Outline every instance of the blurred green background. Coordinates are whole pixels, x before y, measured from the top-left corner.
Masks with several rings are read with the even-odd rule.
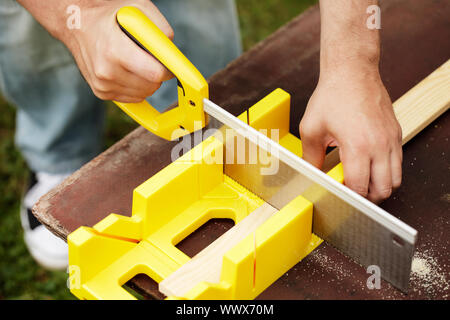
[[[0,250],[0,299],[73,299],[66,285],[67,273],[63,272],[49,272],[39,267],[28,253],[23,240],[23,233],[20,225],[19,216],[20,201],[27,175],[27,168],[25,163],[14,144],[15,109],[0,97]],[[282,25],[318,1],[316,0],[236,0],[240,20],[242,39],[245,51],[266,37]],[[105,140],[105,148],[109,147],[137,126],[133,121],[116,107],[108,104]]]

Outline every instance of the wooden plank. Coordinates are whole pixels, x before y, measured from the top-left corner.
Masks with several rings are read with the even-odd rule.
[[[450,60],[449,60],[410,90],[394,103],[394,112],[403,130],[402,143],[404,145],[428,125],[447,110],[450,105]]]
[[[410,140],[434,120],[447,111],[450,105],[450,59],[397,100],[393,103],[394,111],[402,129],[402,145],[406,144]],[[339,149],[336,148],[330,152],[326,156],[322,170],[326,173],[339,163]]]
[[[256,231],[257,228],[278,211],[267,203],[265,203],[250,214],[195,256],[189,261],[170,275],[159,284],[159,290],[164,294],[168,296],[182,296],[197,284],[204,281],[214,283],[219,283],[222,266],[223,255],[250,234]]]

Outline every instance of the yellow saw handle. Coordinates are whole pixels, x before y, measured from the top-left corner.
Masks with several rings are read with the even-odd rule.
[[[202,75],[165,34],[143,13],[135,7],[127,6],[118,10],[116,17],[120,28],[140,47],[151,54],[173,73],[178,80],[178,107],[172,109],[161,114],[145,100],[139,103],[123,103],[114,101],[120,108],[141,125],[151,132],[167,140],[173,140],[194,131],[194,122],[196,130],[205,126],[207,121],[203,110],[203,99],[208,97],[208,84]]]

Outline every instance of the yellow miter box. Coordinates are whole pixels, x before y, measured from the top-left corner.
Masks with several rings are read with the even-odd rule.
[[[91,228],[80,227],[68,236],[70,287],[71,292],[80,299],[135,299],[122,286],[137,274],[143,273],[159,283],[192,259],[175,246],[209,220],[215,218],[230,218],[237,224],[258,208],[264,205],[264,201],[224,174],[222,162],[210,160],[224,158],[224,145],[218,138],[211,136],[142,184],[133,191],[132,217],[111,214]],[[312,234],[313,204],[299,195],[282,209],[272,215],[253,232],[225,253],[222,260],[219,282],[200,282],[182,295],[168,297],[172,299],[253,299],[321,243],[321,239]],[[278,88],[239,117],[256,129],[265,129],[270,136],[270,129],[279,129],[279,143],[301,157],[301,141],[289,132],[290,95]],[[339,181],[343,181],[342,165],[338,165],[328,174]]]

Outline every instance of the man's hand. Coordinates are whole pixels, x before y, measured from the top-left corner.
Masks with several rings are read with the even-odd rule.
[[[322,26],[321,35],[321,67],[319,83],[309,102],[304,116],[300,124],[300,133],[303,144],[303,158],[318,167],[322,167],[327,146],[338,146],[344,170],[344,182],[351,189],[374,202],[378,202],[390,196],[393,189],[401,185],[402,135],[400,126],[394,114],[390,98],[381,80],[378,67],[379,57],[379,36],[377,30],[369,30],[365,24],[367,17],[366,10],[369,5],[377,4],[377,0],[320,0]]]
[[[72,53],[81,72],[96,96],[104,100],[116,100],[120,102],[139,102],[151,95],[160,87],[163,81],[168,80],[173,76],[165,67],[154,58],[136,45],[119,27],[116,21],[116,13],[119,8],[125,6],[134,6],[138,8],[148,16],[169,38],[173,39],[173,30],[158,9],[149,0],[132,0],[126,1],[112,0],[108,1],[104,0],[57,0],[43,1],[19,0],[51,34],[64,43]],[[71,3],[80,6],[81,18],[81,29],[69,29],[66,25],[67,14],[66,9]]]
[[[324,159],[327,146],[339,146],[340,158],[343,164],[345,183],[348,187],[372,201],[377,202],[389,197],[393,188],[399,187],[401,183],[401,166],[402,158],[401,129],[395,117],[390,99],[380,79],[377,71],[347,70],[335,70],[335,71],[322,76],[316,89],[310,100],[300,126],[300,131],[303,143],[304,159],[316,166],[321,167]]]

